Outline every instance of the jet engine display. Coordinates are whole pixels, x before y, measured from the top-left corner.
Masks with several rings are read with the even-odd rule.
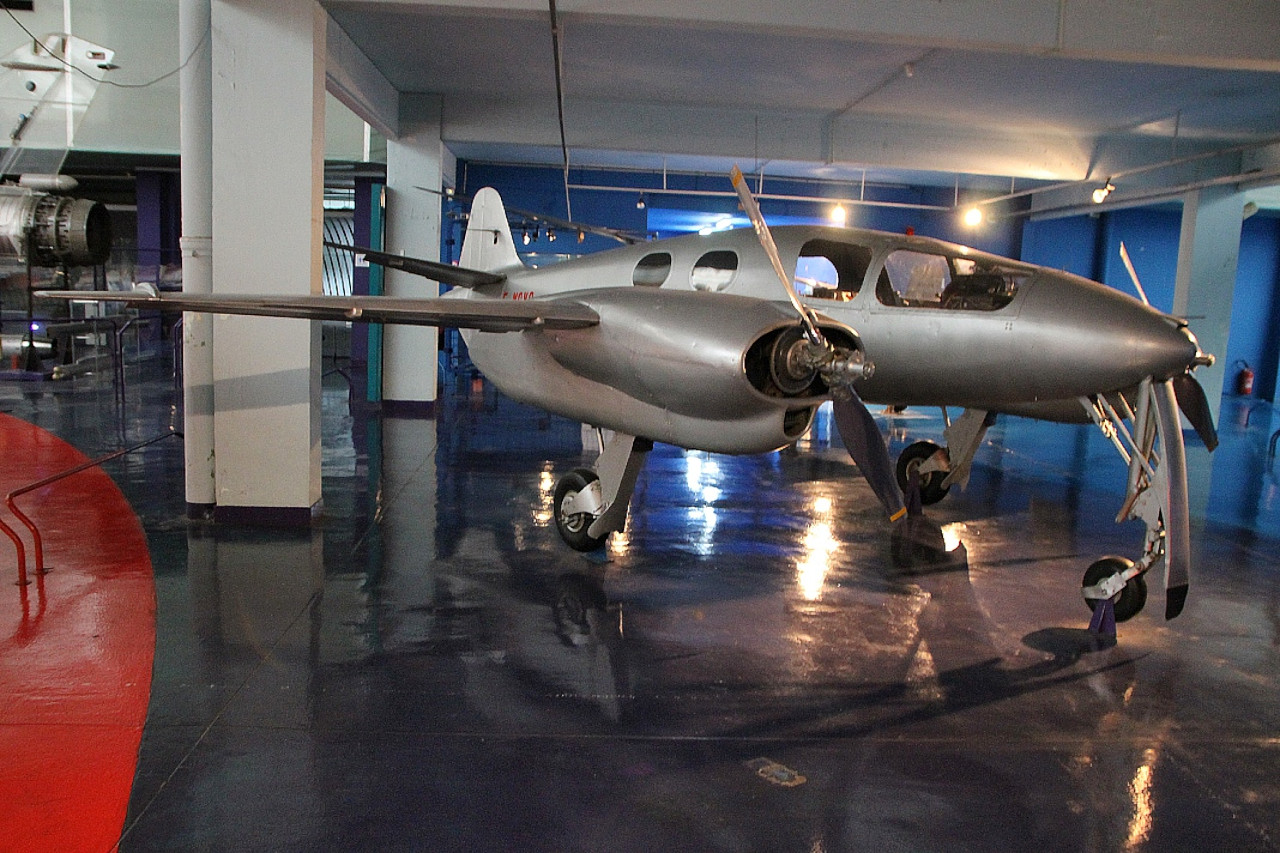
[[[51,194],[21,186],[0,186],[0,257],[27,259],[35,266],[56,266],[64,264],[74,266],[103,264],[109,256],[112,239],[110,216],[104,205],[95,201]]]

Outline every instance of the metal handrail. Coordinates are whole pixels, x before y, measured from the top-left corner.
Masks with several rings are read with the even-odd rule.
[[[74,467],[10,491],[3,501],[10,511],[25,525],[32,535],[36,574],[45,574],[43,558],[43,544],[41,535],[35,524],[14,504],[16,498],[91,468],[96,467],[174,435],[182,436],[176,429],[171,428],[168,432],[98,458],[84,462]],[[28,584],[26,566],[26,550],[21,539],[10,526],[0,519],[0,528],[13,542],[16,548],[19,572],[18,584],[24,586]]]

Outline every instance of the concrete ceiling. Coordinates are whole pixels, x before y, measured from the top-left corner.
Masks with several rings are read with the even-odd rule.
[[[1113,202],[1249,171],[1254,184],[1280,182],[1280,114],[1280,19],[1271,0],[1245,0],[1212,5],[1173,0],[1118,4],[1104,0],[820,0],[813,2],[634,0],[622,6],[579,0],[558,2],[565,129],[571,164],[719,171],[734,161],[770,175],[856,180],[933,183],[1008,189],[1011,183],[1093,181],[1129,171]],[[456,155],[480,160],[561,163],[551,16],[548,4],[537,0],[414,2],[323,0],[343,49],[331,50],[330,65],[348,65],[339,97],[377,125],[396,129],[395,101],[375,94],[379,87],[440,97],[445,141]],[[1070,206],[1087,187],[1046,194],[1041,205]],[[1227,154],[1163,169],[1149,166],[1223,148]],[[1279,201],[1274,192],[1258,194],[1265,207]]]

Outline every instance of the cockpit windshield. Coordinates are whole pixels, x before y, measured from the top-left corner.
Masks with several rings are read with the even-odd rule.
[[[804,296],[841,301],[851,300],[859,291],[873,255],[870,249],[864,246],[825,239],[812,239],[801,248],[795,272],[794,281],[797,292]]]
[[[877,298],[883,304],[892,306],[938,308],[949,310],[994,311],[1005,307],[1011,302],[1028,273],[1018,267],[1002,265],[995,261],[899,249],[889,255],[879,276],[876,289]]]

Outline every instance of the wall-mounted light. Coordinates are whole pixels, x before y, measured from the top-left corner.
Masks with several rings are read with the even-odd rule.
[[[1095,189],[1092,194],[1092,198],[1093,202],[1099,204],[1103,203],[1106,199],[1115,189],[1115,187],[1109,178],[1104,185]]]
[[[964,226],[971,228],[976,228],[982,223],[983,219],[982,211],[978,207],[974,206],[967,209],[964,213],[962,219]]]

